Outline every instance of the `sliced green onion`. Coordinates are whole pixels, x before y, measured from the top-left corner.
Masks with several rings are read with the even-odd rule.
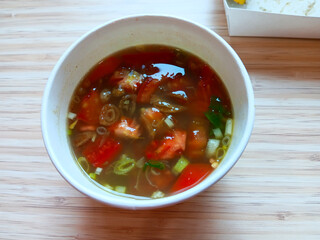
[[[211,160],[209,161],[211,165],[212,168],[215,169],[219,166],[219,162],[215,160],[212,158],[213,159],[209,159]]]
[[[121,193],[125,193],[126,191],[126,187],[124,186],[115,186],[114,190],[117,192]]]
[[[231,141],[231,136],[230,135],[226,135],[222,140],[222,145],[225,146],[229,146],[229,145]]]
[[[173,128],[174,127],[174,123],[171,118],[173,117],[171,115],[169,116],[166,118],[165,118],[164,122],[166,123],[169,128]]]
[[[123,154],[120,159],[116,162],[115,161],[114,169],[114,173],[118,175],[125,175],[132,170],[135,166],[135,164],[136,164],[134,159],[130,158],[124,154]]]
[[[104,184],[104,187],[109,189],[112,190],[114,189],[111,185],[107,184]]]
[[[172,169],[172,171],[175,175],[179,175],[185,168],[189,163],[189,161],[183,156],[180,157],[180,158]]]
[[[72,135],[72,131],[73,130],[69,129],[68,128],[67,133],[68,136]]]
[[[228,136],[232,135],[233,121],[231,118],[228,118],[226,122],[225,131],[225,135],[229,135]]]
[[[218,112],[219,113],[208,111],[204,113],[207,118],[215,128],[219,128],[222,127],[223,116],[222,114]]]
[[[77,160],[80,165],[85,172],[88,172],[89,170],[89,164],[86,159],[85,157],[79,157],[78,160]]]
[[[161,170],[165,169],[165,166],[163,162],[159,161],[150,160],[147,162],[145,162],[143,169],[143,171],[144,169],[145,171],[148,166],[160,169]]]
[[[95,174],[100,175],[103,169],[99,167],[97,168],[96,169]]]
[[[91,139],[92,143],[93,142],[96,140],[97,134],[95,133]]]
[[[224,148],[223,147],[219,147],[216,152],[216,159],[220,160],[224,157],[225,153],[226,153]]]
[[[215,96],[212,96],[210,102],[210,104],[209,108],[214,112],[220,113],[224,115],[224,116],[228,116],[232,113],[226,108],[227,107],[223,105],[222,101],[219,97]]]
[[[206,157],[211,158],[209,157],[213,157],[216,152],[216,151],[220,144],[220,140],[214,139],[209,139],[207,144],[206,151]]]
[[[96,132],[100,135],[104,135],[108,134],[108,130],[104,127],[103,126],[99,126],[98,128],[97,126]]]
[[[72,123],[69,125],[69,129],[74,129],[74,128],[76,125],[78,121],[78,119],[76,120]]]
[[[70,120],[74,120],[75,119],[77,115],[75,113],[69,112],[67,116]]]
[[[96,174],[94,173],[89,173],[89,177],[94,180],[96,180]]]
[[[214,127],[215,128],[219,128],[223,129],[225,127],[224,124],[224,118],[231,115],[231,113],[225,106],[220,98],[212,95],[209,108],[207,112],[205,112],[205,115]]]
[[[215,128],[214,130],[213,128],[213,133],[216,139],[220,139],[224,137],[223,136],[222,132],[220,128]]]
[[[151,196],[151,198],[155,199],[159,198],[163,198],[165,195],[164,193],[159,190],[158,190],[154,192],[153,193]]]

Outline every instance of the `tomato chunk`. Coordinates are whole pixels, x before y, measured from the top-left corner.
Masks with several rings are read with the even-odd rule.
[[[191,188],[201,182],[207,176],[211,173],[213,169],[212,168],[209,164],[200,163],[196,163],[194,164],[189,164],[182,172],[177,180],[172,187],[170,192],[173,194],[176,194],[187,190]]]
[[[145,80],[140,87],[138,93],[137,98],[137,102],[140,103],[149,103],[152,95],[157,89],[161,84],[161,80],[149,77],[145,79]]]
[[[137,139],[141,136],[141,132],[140,125],[134,120],[130,118],[124,117],[122,117],[120,121],[111,126],[110,130],[114,132],[115,136],[126,139]]]
[[[156,135],[162,133],[162,132],[167,129],[164,127],[164,123],[163,119],[165,118],[165,115],[162,113],[156,108],[152,108],[146,108],[141,109],[141,113],[140,117],[141,121],[148,133],[150,137],[154,138]]]
[[[95,167],[100,167],[114,160],[114,159],[120,152],[122,148],[122,147],[121,143],[110,138],[105,138],[101,137],[95,140],[95,142],[91,142],[86,145],[83,151],[83,154],[90,163]]]
[[[124,68],[121,69],[116,71],[112,76],[109,81],[110,84],[113,85],[117,85],[128,93],[135,93],[140,85],[142,84],[143,79],[143,75],[133,70],[129,71],[131,70]]]
[[[85,122],[89,124],[93,124],[94,125],[99,123],[99,117],[102,106],[102,105],[98,91],[94,89],[86,96],[85,96],[80,104],[80,109],[77,114],[77,118],[80,120]]]
[[[173,174],[169,169],[164,169],[166,170],[160,170],[158,171],[158,175],[151,173],[150,174],[149,178],[152,183],[157,186],[157,188],[163,191],[167,190],[174,181],[175,180],[175,176]]]
[[[197,120],[194,120],[189,127],[188,131],[188,135],[186,145],[186,156],[191,159],[200,158],[204,155],[208,139],[208,131],[207,122],[201,119]]]
[[[151,122],[155,121],[158,122],[162,120],[163,120],[164,116],[164,114],[160,112],[161,111],[156,108],[153,107],[149,108],[142,108],[141,110],[141,114],[144,116]]]
[[[166,136],[161,140],[156,140],[152,141],[150,145],[147,147],[146,154],[146,159],[159,160],[172,159],[178,156],[182,155],[182,153],[185,149],[186,141],[186,131],[176,130]]]

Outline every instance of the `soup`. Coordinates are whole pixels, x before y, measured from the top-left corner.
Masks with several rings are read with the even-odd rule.
[[[232,137],[233,119],[232,106],[226,89],[216,73],[209,65],[194,55],[181,49],[160,45],[143,45],[129,48],[118,52],[104,59],[91,69],[81,81],[74,93],[69,107],[68,120],[68,132],[70,143],[79,164],[89,178],[102,187],[117,193],[153,198],[159,198],[182,192],[189,189],[199,183],[218,167],[226,153]]]

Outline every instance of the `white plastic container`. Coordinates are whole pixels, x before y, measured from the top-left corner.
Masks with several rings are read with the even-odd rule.
[[[49,155],[53,163],[62,176],[73,186],[81,192],[99,201],[113,206],[130,209],[146,209],[167,206],[183,201],[199,193],[218,181],[231,169],[240,157],[248,142],[253,127],[254,117],[254,100],[252,86],[247,72],[241,60],[230,46],[220,37],[208,29],[188,21],[168,16],[134,16],[111,21],[94,29],[82,37],[67,50],[56,64],[50,76],[44,92],[41,116],[43,138]],[[173,196],[156,199],[147,199],[131,198],[115,194],[113,192],[104,190],[88,179],[78,166],[68,142],[66,125],[69,103],[73,92],[82,77],[99,61],[114,52],[132,46],[141,44],[163,44],[178,47],[195,54],[203,59],[213,67],[223,80],[230,94],[234,109],[234,136],[228,152],[220,166],[214,172],[198,185],[186,191]]]
[[[243,8],[232,7],[228,0],[224,0],[224,4],[230,36],[247,36],[270,37],[278,37],[301,38],[320,38],[320,17],[301,16],[267,12],[250,10]]]

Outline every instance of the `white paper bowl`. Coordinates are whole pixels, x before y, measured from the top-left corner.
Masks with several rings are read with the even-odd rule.
[[[231,169],[240,157],[248,142],[253,127],[254,117],[254,98],[251,83],[247,72],[242,62],[234,51],[220,36],[208,29],[195,23],[173,17],[165,16],[143,15],[145,16],[133,16],[111,21],[96,28],[83,36],[66,51],[55,66],[48,80],[44,93],[42,106],[41,119],[43,138],[49,155],[58,172],[73,186],[81,192],[101,202],[117,207],[129,209],[148,209],[172,205],[187,199],[199,193],[218,181]],[[149,199],[145,200],[120,196],[104,190],[89,180],[78,166],[68,142],[66,127],[66,122],[69,103],[74,90],[81,79],[94,65],[107,56],[121,49],[140,44],[163,44],[178,47],[195,54],[211,65],[220,76],[229,92],[234,110],[234,131],[231,145],[224,159],[218,168],[202,182],[189,190],[178,194],[160,199]]]

